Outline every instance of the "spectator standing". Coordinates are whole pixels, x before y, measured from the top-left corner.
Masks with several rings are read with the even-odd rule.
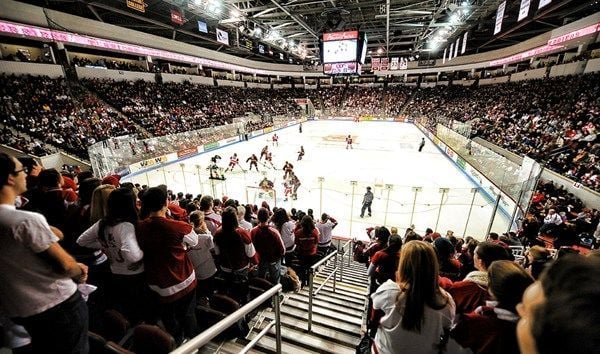
[[[185,337],[191,338],[198,333],[195,312],[196,297],[195,293],[197,284],[196,277],[193,265],[186,253],[186,249],[197,245],[198,237],[190,224],[181,221],[171,220],[166,217],[168,208],[167,195],[165,190],[154,186],[143,193],[142,198],[142,208],[147,210],[148,218],[140,221],[137,234],[140,247],[144,253],[144,264],[147,282],[158,300],[158,306],[159,314],[167,330],[175,339],[179,345]]]
[[[198,237],[198,244],[189,250],[188,255],[194,266],[196,277],[199,282],[197,293],[198,297],[202,296],[206,297],[211,296],[215,289],[214,278],[217,272],[217,268],[213,259],[214,245],[213,237],[210,233],[204,220],[204,213],[200,211],[195,211],[190,214],[190,220]]]
[[[490,300],[488,289],[488,267],[495,261],[509,259],[508,252],[500,245],[489,242],[482,242],[477,245],[474,254],[474,265],[477,270],[469,273],[463,281],[456,282],[452,284],[448,291],[452,296],[456,304],[456,313],[460,314],[473,312],[477,307],[485,305],[485,301]]]
[[[77,241],[80,246],[96,249],[101,249],[107,256],[109,261],[111,274],[107,281],[109,301],[118,311],[126,316],[132,323],[136,323],[144,319],[146,299],[144,297],[145,283],[143,261],[143,253],[137,242],[135,229],[138,217],[135,196],[131,190],[124,188],[118,188],[109,195],[108,202],[108,214],[81,234]]]
[[[223,272],[225,280],[232,285],[233,295],[241,302],[246,302],[248,281],[248,276],[251,265],[258,263],[256,257],[256,252],[249,232],[238,226],[237,211],[234,207],[227,207],[223,212],[222,216],[223,224],[214,235],[215,249],[215,253],[218,257],[220,262],[220,267]]]
[[[374,310],[370,326],[372,331],[376,327],[377,331],[374,341],[374,345],[379,353],[413,353],[436,354],[443,350],[442,334],[449,330],[454,319],[455,314],[454,303],[449,294],[439,287],[437,282],[439,268],[436,256],[432,246],[424,241],[412,241],[405,244],[402,248],[398,271],[398,282],[389,280],[380,286],[375,293],[371,295]]]
[[[382,284],[389,280],[396,282],[396,272],[398,268],[399,257],[399,253],[402,246],[402,241],[400,235],[391,235],[388,241],[387,247],[375,253],[371,258],[371,262],[367,271],[368,276],[372,279],[370,282],[371,286],[370,293],[372,293]]]
[[[508,260],[500,260],[492,263],[489,268],[489,291],[494,301],[489,302],[484,306],[480,306],[474,312],[460,316],[458,322],[451,332],[451,337],[464,348],[469,348],[476,354],[520,354],[516,336],[516,327],[519,317],[516,313],[516,306],[520,302],[525,289],[533,283],[533,279],[517,264]]]
[[[373,194],[371,191],[371,187],[367,187],[366,190],[367,190],[363,198],[361,212],[360,217],[363,218],[365,212],[368,208],[368,216],[370,217],[372,213],[371,208],[372,202],[374,198]]]
[[[269,211],[265,208],[260,208],[257,215],[259,224],[251,230],[250,234],[257,253],[259,257],[258,276],[268,280],[273,284],[278,284],[280,279],[281,265],[281,260],[285,253],[285,246],[278,231],[273,227],[268,224],[269,216]]]
[[[289,266],[291,263],[296,246],[295,241],[294,229],[295,229],[296,222],[290,218],[287,212],[284,208],[278,208],[274,213],[271,218],[271,222],[279,232],[284,244],[285,248],[285,264]]]
[[[88,341],[88,309],[78,290],[75,282],[84,283],[87,277],[87,266],[77,262],[58,244],[59,240],[41,214],[26,211],[16,210],[14,203],[17,197],[26,191],[26,174],[20,162],[7,154],[0,153],[0,227],[3,231],[0,240],[0,282],[1,286],[0,297],[4,313],[16,323],[25,327],[32,339],[32,348],[34,353],[87,353],[89,348]]]
[[[246,214],[246,208],[243,206],[238,206],[237,209],[238,220],[239,226],[248,231],[252,230],[253,226],[251,222],[246,221],[244,218]]]
[[[316,228],[318,229],[319,233],[318,251],[321,253],[326,254],[331,250],[332,230],[338,225],[337,221],[326,213],[323,213],[320,220],[316,224]],[[309,214],[311,217],[313,216]]]
[[[203,195],[200,201],[200,209],[204,214],[204,219],[207,226],[208,230],[214,236],[218,228],[220,228],[222,223],[221,215],[217,214],[213,209],[214,205],[214,200],[212,196],[208,195]]]
[[[307,284],[308,280],[308,268],[310,268],[316,260],[317,248],[319,237],[319,230],[315,227],[313,219],[309,215],[304,215],[299,224],[297,224],[294,232],[296,247],[296,254],[300,262],[301,269],[300,276],[303,284]]]

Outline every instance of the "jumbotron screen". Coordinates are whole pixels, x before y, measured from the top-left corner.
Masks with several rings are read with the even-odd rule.
[[[353,62],[358,61],[358,39],[359,35],[358,31],[346,31],[342,32],[323,33],[323,38],[322,55],[323,63],[330,63]]]

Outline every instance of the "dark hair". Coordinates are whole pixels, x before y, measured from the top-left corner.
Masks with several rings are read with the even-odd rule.
[[[411,241],[414,241],[421,240],[421,238],[418,234],[413,231],[411,231],[406,235],[405,240],[405,244]]]
[[[275,224],[276,228],[280,231],[285,223],[289,221],[290,221],[290,219],[285,209],[283,208],[278,208],[274,213],[272,217],[271,216],[271,221]]]
[[[259,222],[264,223],[268,221],[269,219],[269,210],[265,208],[260,208],[257,214],[257,218]]]
[[[600,288],[597,281],[600,277],[600,260],[594,257],[584,257],[577,255],[567,255],[557,261],[542,274],[541,281],[544,291],[545,301],[534,309],[532,328],[532,333],[535,340],[537,352],[541,354],[557,354],[561,353],[580,354],[597,352],[600,342],[600,338],[597,334],[600,312]]]
[[[497,307],[516,313],[516,306],[521,301],[523,294],[528,286],[532,284],[534,280],[520,265],[508,260],[500,260],[492,262],[488,269],[489,280],[488,287],[494,297],[498,302]]]
[[[494,232],[490,232],[489,235],[489,239],[493,240],[495,241],[499,239],[499,235],[498,234]]]
[[[78,190],[79,198],[79,204],[83,206],[91,203],[92,196],[94,189],[100,185],[101,183],[100,179],[96,178],[87,178],[87,179],[80,181]]]
[[[162,209],[165,205],[167,201],[167,195],[166,191],[162,188],[158,187],[152,187],[145,191],[141,197],[142,205],[142,210],[140,214],[144,216],[152,212],[156,212]]]
[[[28,172],[28,174],[30,174],[34,167],[38,165],[38,162],[34,159],[31,157],[28,156],[24,157],[19,157],[18,160],[20,161],[24,168],[26,168]]]
[[[491,263],[497,260],[506,260],[510,259],[508,252],[505,248],[497,244],[490,242],[481,242],[476,246],[475,252],[480,260],[482,261],[486,269],[488,268]]]
[[[393,235],[389,237],[388,241],[388,245],[383,251],[387,253],[389,255],[396,255],[400,250],[402,246],[402,240],[400,236],[397,235]]]
[[[39,186],[42,188],[55,188],[59,186],[61,177],[60,173],[56,169],[52,168],[50,169],[46,169],[41,171],[38,176]]]
[[[390,232],[385,226],[382,226],[375,229],[375,239],[378,239],[381,243],[382,245],[386,246],[391,233]]]
[[[213,197],[209,195],[204,195],[200,200],[200,210],[202,211],[206,211],[210,208],[213,203]]]
[[[118,188],[110,193],[107,203],[107,215],[100,221],[99,228],[99,236],[107,243],[109,242],[105,238],[105,226],[114,226],[123,222],[128,222],[136,226],[138,219],[138,213],[135,196],[132,190],[127,188]]]
[[[221,217],[222,217],[222,227],[223,233],[228,233],[232,232],[239,226],[238,222],[237,213],[237,209],[234,207],[228,207],[223,210]]]
[[[300,224],[302,231],[305,235],[310,235],[313,231],[315,228],[314,220],[308,215],[304,215],[301,220]]]
[[[15,162],[12,157],[4,153],[0,153],[0,187],[6,185],[8,181],[8,176],[15,173],[16,166]]]

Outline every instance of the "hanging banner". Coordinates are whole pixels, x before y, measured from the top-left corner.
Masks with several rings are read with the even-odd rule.
[[[460,37],[458,37],[456,41],[455,46],[454,58],[456,58],[458,54],[459,48]]]
[[[372,58],[372,63],[371,65],[372,71],[378,71],[380,70],[381,58]]]
[[[145,0],[126,0],[127,7],[138,11],[144,13],[145,13],[145,9],[146,5],[144,1]]]
[[[539,1],[538,10],[546,6],[552,2],[552,0],[541,0]]]
[[[185,19],[183,14],[180,12],[176,10],[171,10],[170,14],[171,16],[171,21],[176,24],[181,25],[182,25],[185,23]]]
[[[216,31],[216,37],[217,41],[223,44],[228,45],[229,45],[229,43],[228,32],[221,30],[217,28]]]
[[[398,57],[394,57],[392,58],[391,59],[390,70],[398,70],[399,66],[399,59]]]
[[[529,9],[531,4],[531,0],[521,0],[520,8],[518,18],[518,22],[522,20],[527,17],[529,13]]]
[[[447,48],[444,49],[443,58],[443,64],[445,64],[446,60]]]
[[[399,65],[399,69],[402,70],[406,70],[408,65],[408,61],[404,58],[401,58]]]
[[[381,64],[380,69],[381,71],[385,71],[389,70],[389,58],[385,57],[386,58],[381,58]]]
[[[494,35],[495,35],[501,31],[502,24],[506,5],[506,0],[499,5],[499,6],[497,10],[497,14],[495,24]]]
[[[464,54],[466,50],[466,47],[468,35],[468,31],[464,33],[464,35],[462,45],[461,54]]]
[[[451,43],[450,49],[448,55],[448,60],[449,62],[452,58],[452,57],[454,50],[454,43]]]

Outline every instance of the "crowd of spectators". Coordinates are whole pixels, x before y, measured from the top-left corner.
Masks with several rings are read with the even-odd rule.
[[[586,256],[559,251],[554,257],[546,248],[540,246],[524,247],[528,242],[526,235],[491,233],[486,241],[480,242],[471,237],[461,238],[454,236],[450,229],[444,236],[428,228],[424,236],[409,228],[401,238],[395,228],[379,227],[366,229],[371,239],[370,244],[356,243],[354,257],[356,261],[366,263],[371,283],[367,333],[379,353],[481,353],[532,354],[570,352],[584,353],[598,342],[589,338],[595,330],[582,330],[593,323],[598,310],[588,313],[599,293],[597,287],[591,284],[599,269],[597,249]],[[568,319],[569,315],[573,317],[583,316],[581,323],[571,325],[565,321],[551,323],[553,317]],[[591,274],[576,273],[582,278],[568,280],[569,284],[582,284],[582,291],[563,282],[577,269]],[[555,317],[537,310],[536,306],[544,306],[544,311],[559,312]],[[550,306],[558,302],[564,307],[559,310]],[[566,337],[550,338],[563,332]],[[544,299],[540,287],[548,298]],[[580,346],[586,349],[571,349]]]
[[[29,138],[13,132],[12,130],[7,127],[0,128],[0,144],[7,145],[28,154],[36,156],[44,156],[52,153],[53,152],[49,149],[40,141],[30,137]]]
[[[5,154],[0,154],[1,200],[13,212],[29,217],[26,227],[35,227],[38,232],[32,240],[19,225],[12,227],[10,248],[2,247],[0,263],[12,270],[20,260],[12,257],[25,253],[32,256],[50,246],[75,268],[71,277],[41,263],[41,268],[69,286],[65,301],[79,302],[79,291],[72,294],[69,277],[79,283],[79,290],[89,294],[87,305],[79,304],[81,312],[69,328],[54,328],[51,335],[38,333],[38,316],[28,321],[19,321],[29,332],[34,350],[63,347],[59,352],[70,352],[63,348],[71,345],[86,353],[88,324],[91,331],[104,331],[103,317],[107,310],[117,310],[133,325],[140,323],[158,324],[173,336],[177,344],[198,334],[200,329],[210,325],[207,319],[196,320],[197,303],[207,306],[225,296],[233,302],[244,304],[255,296],[249,289],[249,283],[260,284],[265,289],[280,281],[286,291],[298,290],[302,283],[307,284],[308,268],[321,257],[331,252],[332,230],[338,224],[335,219],[325,214],[315,221],[312,211],[273,209],[265,202],[261,205],[244,205],[231,198],[215,199],[211,196],[173,193],[164,186],[152,187],[121,183],[119,176],[108,176],[101,180],[92,176],[90,172],[44,169],[31,159],[17,160]],[[5,291],[0,292],[1,302],[5,305],[21,300],[26,303],[37,294],[36,290],[25,293],[17,289],[27,283],[35,287],[34,279],[21,272],[14,277],[8,277],[4,271],[1,277],[4,287],[8,282],[17,299],[7,300]],[[51,324],[56,318],[45,312],[46,306],[35,310],[48,315],[44,320]],[[12,318],[17,310],[1,308],[0,313]],[[91,294],[84,283],[97,287]],[[68,331],[78,332],[75,337],[66,337]],[[57,295],[43,301],[56,301]],[[9,222],[0,216],[0,222]]]
[[[133,71],[140,72],[145,72],[149,71],[142,66],[133,62],[123,61],[118,61],[113,59],[105,58],[101,58],[93,61],[85,57],[80,57],[76,56],[71,59],[71,65],[75,67],[98,67],[115,70]]]
[[[94,96],[82,89],[75,87],[69,88],[63,78],[56,79],[40,76],[12,76],[0,75],[0,95],[3,99],[0,105],[0,122],[19,131],[26,133],[32,137],[61,148],[83,158],[87,158],[87,147],[95,142],[107,139],[111,137],[135,132],[135,127],[127,118],[105,105]]]
[[[448,124],[453,121],[468,122],[472,123],[472,137],[480,137],[520,155],[526,155],[544,163],[549,168],[575,180],[595,190],[600,190],[600,185],[598,157],[600,147],[597,136],[600,122],[600,103],[594,94],[598,89],[600,74],[587,74],[576,76],[569,76],[477,87],[448,86],[420,89],[407,108],[407,113],[414,117],[425,116]]]
[[[88,172],[44,169],[31,159],[18,160],[0,153],[1,205],[0,223],[10,231],[0,250],[0,262],[7,270],[0,275],[3,286],[9,286],[12,293],[0,292],[0,302],[15,307],[2,308],[3,314],[18,322],[25,344],[38,351],[84,349],[88,342],[88,329],[106,334],[103,320],[107,310],[119,313],[132,323],[158,324],[179,344],[210,324],[199,314],[225,298],[232,303],[243,304],[254,297],[249,284],[263,284],[263,289],[280,282],[286,290],[296,290],[308,281],[308,268],[332,250],[332,231],[338,223],[334,217],[324,214],[316,219],[311,210],[272,208],[264,201],[261,206],[244,205],[234,199],[171,192],[165,185],[151,188],[121,181],[118,176],[95,178]],[[552,296],[551,277],[561,276],[555,265],[543,273],[544,265],[554,261],[545,247],[527,246],[532,243],[523,224],[522,233],[489,234],[487,241],[456,237],[449,229],[444,236],[430,228],[421,236],[410,227],[401,237],[396,228],[378,227],[366,229],[372,242],[361,249],[355,248],[354,259],[367,264],[366,272],[371,278],[368,330],[380,352],[428,352],[422,348],[443,348],[452,353],[532,353],[521,336],[532,331],[517,332],[518,322],[525,319],[549,326],[546,332],[532,332],[536,344],[552,327],[545,316],[522,306],[532,306],[527,294],[542,286],[549,304],[559,301],[563,308],[554,316],[580,315],[582,311],[593,311],[598,289],[592,285],[598,268],[596,250],[588,258],[571,254],[555,262],[566,269],[596,270],[576,273],[582,287],[563,289],[573,302],[591,298],[586,308],[574,308],[571,302]],[[561,197],[564,203],[578,203],[551,185],[545,183],[534,198],[534,206],[557,207]],[[63,283],[65,294],[39,298],[47,284],[35,272]],[[41,304],[36,308],[19,305],[30,303],[33,298],[43,302],[59,301],[66,314],[56,315]],[[586,231],[598,223],[598,215],[576,215],[572,222]],[[61,257],[63,272],[52,267],[51,257]],[[589,349],[597,336],[591,335],[578,344]],[[20,265],[25,258],[36,265],[24,273]],[[569,337],[575,332],[567,323],[561,323]],[[81,301],[79,291],[88,294],[87,305]],[[48,262],[37,256],[35,252],[47,252]],[[14,331],[17,324],[5,321],[3,325]],[[567,337],[561,348],[576,345]],[[89,284],[98,287],[91,294]],[[36,229],[35,238],[27,230]],[[79,284],[77,291],[70,278]]]
[[[286,90],[279,90],[269,91],[262,89],[248,89],[228,87],[217,87],[184,83],[168,83],[160,84],[142,81],[135,82],[104,80],[83,80],[84,85],[95,92],[106,101],[139,124],[155,136],[171,134],[232,123],[233,118],[244,117],[248,114],[263,116],[288,115],[297,112],[297,106]]]

